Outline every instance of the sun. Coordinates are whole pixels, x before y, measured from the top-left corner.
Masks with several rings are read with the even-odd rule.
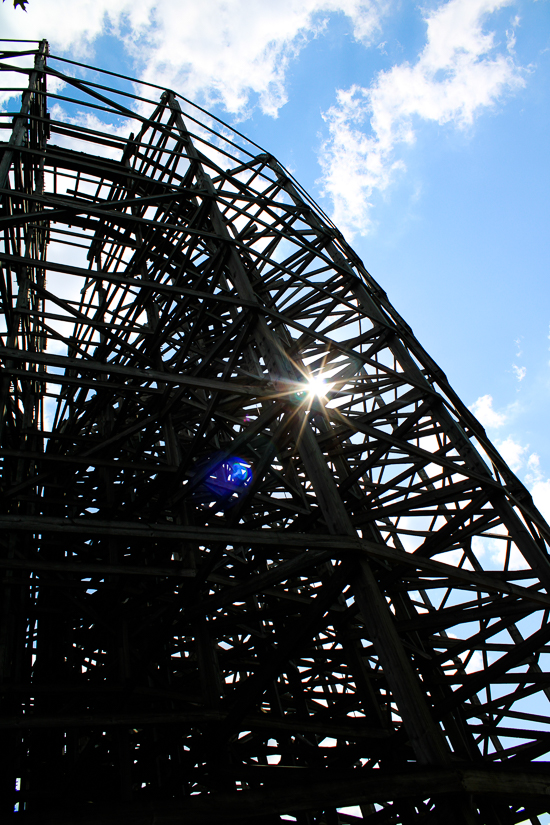
[[[308,392],[310,396],[320,398],[325,397],[333,385],[327,383],[321,375],[313,375],[308,380],[307,384],[308,388]]]

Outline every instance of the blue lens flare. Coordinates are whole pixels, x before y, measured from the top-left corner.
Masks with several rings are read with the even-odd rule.
[[[224,480],[228,483],[238,487],[247,486],[252,479],[252,468],[248,463],[240,459],[230,459],[222,464],[223,473],[225,477]]]
[[[245,489],[250,485],[253,479],[253,466],[246,460],[238,456],[224,457],[216,461],[214,455],[202,462],[202,473],[200,464],[196,465],[196,471],[202,478],[192,495],[204,502],[208,502],[210,506],[215,504],[224,508],[236,503]],[[209,465],[209,473],[204,476],[204,470]]]

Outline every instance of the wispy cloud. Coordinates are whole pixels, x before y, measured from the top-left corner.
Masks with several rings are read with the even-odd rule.
[[[335,223],[349,233],[366,232],[370,225],[370,198],[374,190],[385,190],[398,170],[405,166],[397,153],[398,145],[412,143],[415,138],[415,120],[454,124],[461,129],[470,125],[481,111],[493,105],[503,94],[524,85],[522,69],[515,63],[512,53],[514,20],[507,36],[508,47],[495,42],[495,34],[482,29],[487,17],[496,10],[510,4],[511,0],[451,0],[426,15],[427,33],[426,44],[415,63],[406,62],[379,73],[369,88],[356,85],[338,92],[336,104],[324,114],[330,135],[322,147],[319,160],[323,170],[322,185],[325,194],[333,199]]]
[[[514,364],[513,364],[512,368],[517,380],[521,382],[524,379],[527,372],[527,368],[525,366],[521,366],[521,367]]]
[[[322,34],[328,14],[341,13],[350,17],[355,38],[367,43],[378,29],[386,0],[277,0],[230,0],[183,0],[177,3],[172,0],[79,0],[77,15],[73,0],[42,0],[29,5],[29,15],[11,15],[3,37],[48,37],[56,49],[71,49],[78,55],[89,55],[97,38],[105,32],[115,32],[135,62],[135,70],[141,78],[178,91],[208,105],[219,103],[228,111],[242,116],[253,103],[259,105],[263,112],[275,116],[287,99],[286,80],[289,63],[312,37]]]

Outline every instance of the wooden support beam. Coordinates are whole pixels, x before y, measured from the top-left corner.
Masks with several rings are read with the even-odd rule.
[[[389,773],[379,770],[365,772],[356,770],[357,776],[333,781],[327,778],[316,782],[302,782],[281,784],[256,790],[244,790],[234,794],[222,793],[192,797],[182,802],[158,805],[123,808],[114,811],[105,809],[98,813],[87,811],[86,816],[78,820],[88,825],[151,825],[152,821],[161,825],[179,825],[182,821],[191,825],[208,825],[218,823],[221,810],[226,821],[243,820],[274,814],[297,813],[301,811],[319,811],[368,803],[380,803],[408,799],[412,800],[439,799],[457,794],[464,796],[475,794],[511,805],[532,802],[543,806],[548,804],[550,796],[550,777],[547,771],[542,770],[531,772],[524,770],[473,768],[472,769],[412,770],[405,773]],[[54,821],[60,825],[72,825],[74,819],[57,816]],[[40,821],[53,825],[54,820],[46,818]],[[36,820],[29,816],[25,819],[33,825]]]
[[[127,78],[81,74],[82,66],[46,56],[43,43],[0,52],[0,67],[31,80],[0,165],[3,212],[0,218],[0,320],[4,319],[2,390],[0,554],[0,722],[5,740],[0,776],[0,816],[55,825],[103,822],[275,822],[293,814],[301,825],[332,825],[350,818],[337,809],[359,804],[364,819],[408,825],[421,819],[455,823],[506,825],[548,808],[547,768],[541,761],[550,750],[543,722],[550,691],[547,658],[550,605],[550,531],[528,496],[380,288],[328,218],[273,157],[178,96],[152,87],[139,99]],[[52,100],[110,120],[104,132],[47,117],[47,75],[65,83]],[[307,380],[324,376],[333,386],[314,399]],[[132,116],[138,131],[124,139],[110,134]],[[46,143],[50,125],[54,134],[71,148]]]

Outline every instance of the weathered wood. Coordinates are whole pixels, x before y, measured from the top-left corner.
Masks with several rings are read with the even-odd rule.
[[[15,718],[0,718],[0,729],[30,730],[36,728],[59,728],[66,729],[74,727],[87,728],[125,727],[132,728],[153,725],[181,725],[194,726],[209,725],[213,722],[221,723],[228,717],[226,712],[208,710],[198,711],[173,711],[168,713],[91,715],[38,717],[30,716]],[[242,720],[242,729],[253,730],[293,733],[298,735],[315,734],[325,737],[337,737],[347,740],[380,740],[389,738],[388,732],[380,728],[369,728],[359,721],[339,724],[287,716],[279,719],[260,715],[247,715]]]
[[[341,825],[349,820],[337,808],[359,804],[362,819],[407,825],[418,820],[505,825],[548,809],[546,710],[548,699],[549,530],[527,493],[331,221],[273,157],[178,96],[152,87],[138,100],[128,78],[88,77],[86,67],[45,56],[45,44],[11,46],[0,62],[22,80],[23,107],[15,116],[3,154],[0,227],[0,310],[7,332],[1,344],[2,410],[0,441],[0,721],[5,742],[0,757],[1,818],[71,825],[89,822],[278,822],[283,814],[305,825]],[[105,131],[47,117],[47,99],[110,119]],[[313,397],[307,385],[310,376],[327,378],[326,396]],[[137,121],[137,134],[119,138],[128,116]],[[49,75],[65,84],[56,96],[46,94]],[[50,131],[69,147],[52,145]]]
[[[90,812],[80,820],[88,825],[110,825],[116,823],[134,823],[148,825],[152,822],[171,825],[184,821],[196,825],[219,822],[220,810],[227,821],[292,812],[323,810],[327,808],[352,806],[372,802],[378,803],[395,800],[436,798],[461,792],[477,793],[496,798],[502,797],[513,802],[543,797],[547,800],[550,795],[550,776],[545,771],[531,772],[516,770],[459,769],[461,770],[417,771],[389,775],[383,771],[371,771],[356,777],[337,781],[324,780],[256,790],[246,790],[235,794],[219,793],[206,797],[196,797],[177,804],[147,806],[146,810],[131,809],[127,812],[122,808],[115,812],[104,810],[97,814]],[[57,817],[54,821],[67,825],[74,820]],[[43,819],[48,823],[53,820]]]
[[[214,390],[232,395],[244,395],[254,398],[258,395],[257,389],[236,383],[227,383],[222,381],[166,372],[162,372],[152,369],[140,370],[125,366],[121,368],[115,364],[102,364],[95,361],[77,359],[45,353],[31,353],[0,347],[0,356],[10,360],[28,362],[47,365],[51,367],[73,370],[80,372],[123,376],[128,379],[140,379],[144,384],[160,382],[196,388]],[[51,381],[55,383],[55,373],[51,373]]]
[[[270,547],[306,548],[324,551],[334,558],[338,558],[347,553],[363,554],[381,561],[390,561],[416,569],[424,575],[445,575],[447,583],[453,580],[471,585],[473,589],[513,595],[550,608],[550,597],[543,593],[504,581],[498,571],[486,571],[482,574],[454,567],[447,564],[405,553],[363,539],[339,536],[337,541],[330,536],[277,531],[273,530],[253,531],[210,527],[205,528],[165,524],[145,524],[138,522],[109,522],[93,519],[59,519],[43,516],[23,519],[17,516],[0,516],[0,525],[10,530],[25,532],[34,531],[99,536],[103,535],[134,536],[143,539],[170,539],[193,540],[205,543],[230,543],[234,545],[242,544],[250,546],[259,545]]]

